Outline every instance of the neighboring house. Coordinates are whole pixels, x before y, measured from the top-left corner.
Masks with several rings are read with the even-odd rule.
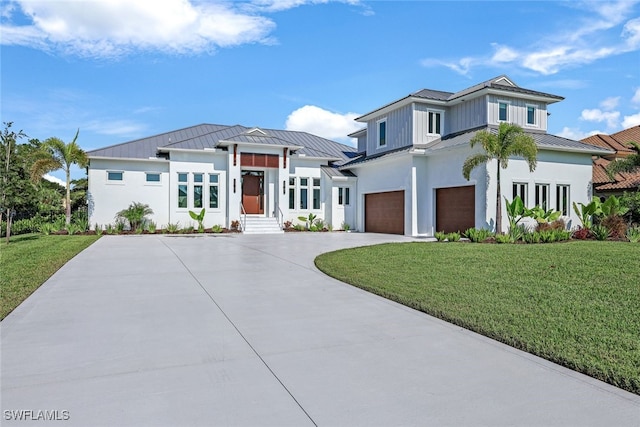
[[[528,206],[541,205],[549,209],[561,210],[571,225],[579,225],[570,206],[573,201],[587,203],[591,198],[592,155],[609,155],[610,150],[547,134],[547,105],[564,99],[558,96],[521,88],[504,75],[455,93],[424,89],[388,104],[358,118],[366,127],[350,135],[358,141],[356,149],[302,132],[204,124],[89,152],[89,205],[92,224],[113,222],[115,213],[135,201],[149,204],[154,211],[153,220],[159,225],[178,222],[184,226],[192,222],[187,211],[206,209],[205,226],[219,224],[228,227],[232,221],[244,219],[243,208],[250,217],[278,218],[280,223],[313,213],[337,229],[345,223],[359,231],[393,233],[417,236],[477,227],[495,228],[496,162],[475,169],[469,182],[462,177],[462,163],[472,152],[468,142],[479,129],[496,130],[500,122],[515,122],[534,138],[539,148],[537,169],[531,174],[524,160],[513,158],[501,175],[502,195],[510,199],[519,194]],[[503,229],[507,228],[507,215],[503,211]]]
[[[636,142],[640,143],[640,126],[635,126],[610,135],[599,134],[588,137],[582,140],[582,142],[613,151],[611,153],[598,156],[593,158],[593,179],[594,195],[605,197],[611,195],[619,195],[627,191],[640,191],[640,172],[632,173],[618,173],[612,179],[608,174],[606,169],[611,161],[624,158],[627,156],[635,153],[628,142]]]

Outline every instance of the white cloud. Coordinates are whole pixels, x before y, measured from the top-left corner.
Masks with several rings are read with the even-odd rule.
[[[617,128],[619,124],[620,112],[618,111],[603,111],[599,109],[586,109],[582,111],[580,119],[593,122],[606,122],[608,128],[613,129]]]
[[[640,87],[636,89],[634,94],[631,100],[632,102],[636,104],[640,104]]]
[[[623,129],[627,129],[636,126],[640,125],[640,113],[639,113],[632,115],[628,116],[624,116],[622,123],[622,125]]]
[[[29,24],[25,25],[14,24],[10,19],[2,24],[2,44],[21,45],[73,54],[85,57],[117,57],[137,50],[147,50],[178,54],[188,54],[214,51],[217,47],[226,47],[249,43],[265,43],[270,41],[268,35],[275,27],[275,23],[267,17],[242,12],[234,7],[233,3],[215,3],[193,2],[189,0],[140,0],[132,1],[126,0],[56,1],[19,0],[13,3],[19,6]],[[16,10],[9,10],[8,14],[16,14]]]
[[[66,188],[66,182],[63,180],[49,174],[45,174],[44,176],[43,174],[43,178],[51,182],[56,183]]]
[[[618,97],[611,97],[607,98],[600,103],[600,107],[604,110],[609,111],[613,110],[618,106],[620,99],[619,95]]]
[[[354,119],[361,115],[354,113],[341,114],[332,112],[313,105],[306,105],[292,112],[288,117],[286,121],[286,130],[305,131],[328,139],[351,142],[352,139],[347,137],[347,135],[360,129],[364,126],[354,121]]]
[[[147,127],[143,124],[131,120],[121,119],[112,120],[108,119],[102,119],[100,120],[92,120],[84,124],[81,129],[99,134],[112,136],[127,137],[138,137],[143,135]]]
[[[590,131],[588,132],[584,132],[576,128],[564,127],[560,133],[558,133],[558,136],[578,141],[595,134],[603,134],[604,132],[597,130]]]
[[[574,7],[586,12],[582,19],[576,18],[568,25],[563,25],[566,30],[553,34],[540,33],[537,45],[520,48],[492,42],[493,53],[474,57],[466,57],[459,60],[446,60],[424,59],[421,64],[428,67],[437,66],[445,66],[462,75],[468,75],[472,66],[496,67],[517,66],[545,75],[555,74],[564,69],[591,63],[600,59],[638,50],[640,46],[640,18],[635,17],[629,19],[638,1],[621,0],[613,2],[588,2],[562,3],[566,7]]]

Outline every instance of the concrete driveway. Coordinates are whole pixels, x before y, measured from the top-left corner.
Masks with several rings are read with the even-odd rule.
[[[339,248],[413,239],[396,236],[350,233],[293,233],[265,236],[105,236],[67,264],[1,323],[2,425],[30,425],[18,417],[31,419],[36,426],[49,424],[37,418],[56,417],[55,425],[74,426],[199,426],[402,426],[640,426],[640,397],[326,277],[312,265],[316,254]]]

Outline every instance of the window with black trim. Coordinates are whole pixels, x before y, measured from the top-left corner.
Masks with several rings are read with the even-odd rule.
[[[499,116],[499,121],[508,121],[508,115],[509,103],[500,101],[502,102],[498,102]]]
[[[218,195],[219,195],[219,174],[209,174],[209,208],[216,209],[219,207]]]
[[[178,173],[178,208],[188,208],[188,173]]]
[[[194,173],[193,176],[194,180],[193,193],[193,204],[194,208],[203,208],[203,173]]]
[[[570,194],[570,185],[557,185],[556,190],[556,210],[561,212],[565,216],[569,214]]]
[[[147,172],[146,175],[146,182],[153,183],[159,183],[161,179],[161,174],[159,173],[155,173]]]
[[[535,184],[535,206],[539,206],[545,210],[549,209],[549,184]]]
[[[107,171],[107,180],[110,181],[123,181],[123,172],[121,171]]]
[[[295,204],[296,184],[296,178],[294,177],[290,177],[289,180],[289,209],[290,209],[294,210],[296,205]]]
[[[312,204],[314,210],[320,209],[320,179],[318,178],[313,178],[313,194],[312,192],[313,202],[312,200],[313,206]]]
[[[441,112],[429,111],[428,114],[428,134],[441,134]]]
[[[300,182],[299,203],[300,209],[304,210],[308,209],[308,178],[300,178]]]
[[[344,206],[350,204],[350,188],[348,187],[339,187],[338,190],[338,205]]]
[[[527,205],[528,189],[528,185],[525,183],[520,183],[514,182],[512,186],[513,193],[512,191],[513,200],[515,197],[519,196],[524,203],[525,207]]]
[[[377,123],[377,146],[380,147],[385,147],[386,145],[386,119],[382,119],[384,120],[379,120]]]

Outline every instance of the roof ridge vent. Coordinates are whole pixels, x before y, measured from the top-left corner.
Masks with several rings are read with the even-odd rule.
[[[255,127],[245,132],[245,134],[250,135],[256,135],[267,136],[268,134],[264,131],[261,129],[257,127]]]

